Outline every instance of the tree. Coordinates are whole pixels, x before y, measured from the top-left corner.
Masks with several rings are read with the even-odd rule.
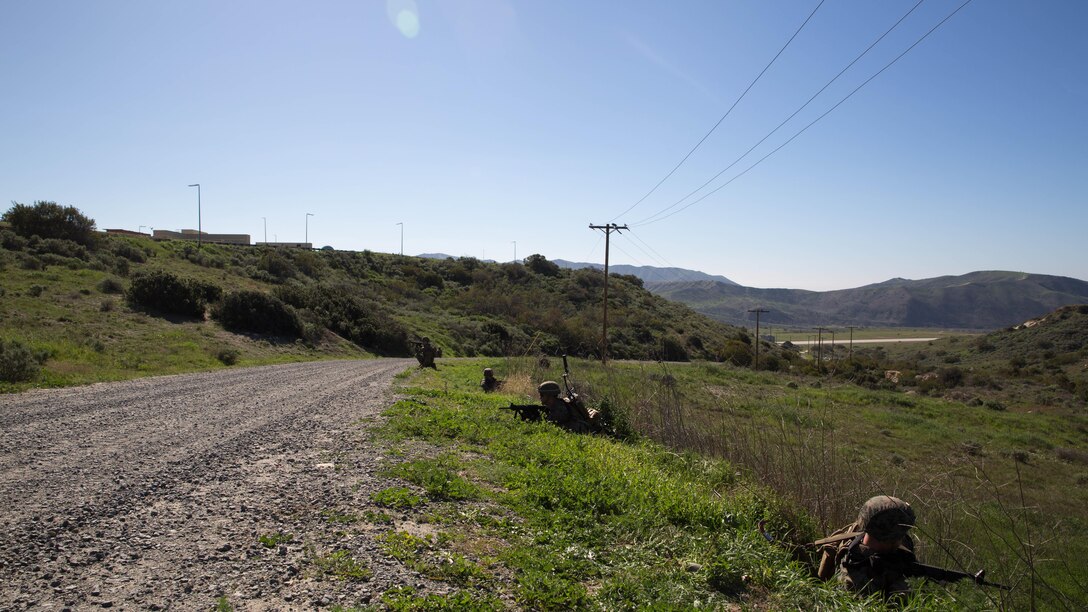
[[[21,236],[29,237],[35,235],[45,239],[52,238],[69,240],[92,248],[95,241],[95,221],[84,215],[77,209],[71,206],[63,207],[54,202],[44,201],[37,201],[31,206],[12,201],[13,206],[0,219],[9,223],[14,231]]]
[[[524,260],[526,267],[535,273],[545,276],[557,276],[560,271],[560,267],[556,263],[549,261],[542,255],[538,254],[534,254],[529,256]]]

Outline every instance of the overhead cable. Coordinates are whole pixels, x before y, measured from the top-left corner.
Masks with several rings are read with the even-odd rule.
[[[728,110],[698,142],[653,188],[627,209],[612,219],[614,221],[631,211],[649,197],[685,163],[688,159],[719,126],[746,95],[777,60],[808,23],[826,0],[821,0],[801,25],[787,41],[778,52],[741,94]]]
[[[783,148],[836,109],[870,82],[894,64],[970,3],[973,0],[966,0],[958,7],[899,55],[870,77],[837,103],[788,139],[747,168],[718,187],[682,207],[662,216],[663,211],[631,225],[637,227],[643,226],[666,219],[702,201],[746,174],[764,161]]]
[[[762,144],[803,110],[821,94],[895,29],[926,0],[919,0],[916,4],[911,8],[894,24],[882,34],[861,53],[790,115],[766,135],[731,163],[698,187],[668,207],[637,223],[643,223],[665,213],[686,201],[740,162],[754,150]]]

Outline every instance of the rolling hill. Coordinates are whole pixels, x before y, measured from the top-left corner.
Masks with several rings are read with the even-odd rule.
[[[1014,325],[1070,304],[1088,303],[1088,282],[1066,277],[1003,271],[981,271],[958,276],[948,276],[919,280],[896,279],[852,289],[823,292],[786,289],[760,289],[709,281],[658,283],[647,283],[647,288],[659,295],[688,305],[697,311],[723,322],[742,325],[750,320],[749,309],[760,307],[768,310],[761,320],[771,324],[794,325],[846,325],[990,330]]]

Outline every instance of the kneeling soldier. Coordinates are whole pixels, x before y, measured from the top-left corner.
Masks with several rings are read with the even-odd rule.
[[[910,591],[903,572],[915,559],[913,541],[908,533],[915,523],[915,514],[910,505],[902,500],[892,496],[877,496],[869,499],[861,509],[857,521],[816,542],[822,554],[817,576],[825,581],[835,577],[848,589],[867,595],[880,593],[886,598],[904,595]]]

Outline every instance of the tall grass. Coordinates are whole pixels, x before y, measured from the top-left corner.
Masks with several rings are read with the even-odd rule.
[[[919,554],[924,561],[972,573],[985,566],[989,579],[1015,587],[1008,593],[963,583],[944,587],[959,599],[992,609],[1084,609],[1088,604],[1087,542],[1080,530],[1088,524],[1083,516],[1060,516],[1033,500],[1043,493],[1026,494],[1022,462],[1025,456],[1015,453],[982,458],[970,441],[947,447],[951,433],[934,424],[943,407],[899,397],[861,409],[850,394],[785,386],[791,380],[807,388],[806,381],[759,373],[722,373],[719,365],[637,364],[591,369],[585,373],[595,384],[584,384],[592,401],[607,402],[626,411],[635,431],[678,451],[694,450],[705,456],[724,458],[748,472],[754,479],[804,510],[825,533],[854,520],[861,502],[875,494],[897,495],[913,504],[919,515]],[[806,529],[783,525],[789,532],[776,535],[803,554],[802,544],[813,537]],[[867,446],[869,436],[880,440],[876,451]],[[879,401],[867,396],[859,404]],[[873,423],[891,423],[883,429]]]

